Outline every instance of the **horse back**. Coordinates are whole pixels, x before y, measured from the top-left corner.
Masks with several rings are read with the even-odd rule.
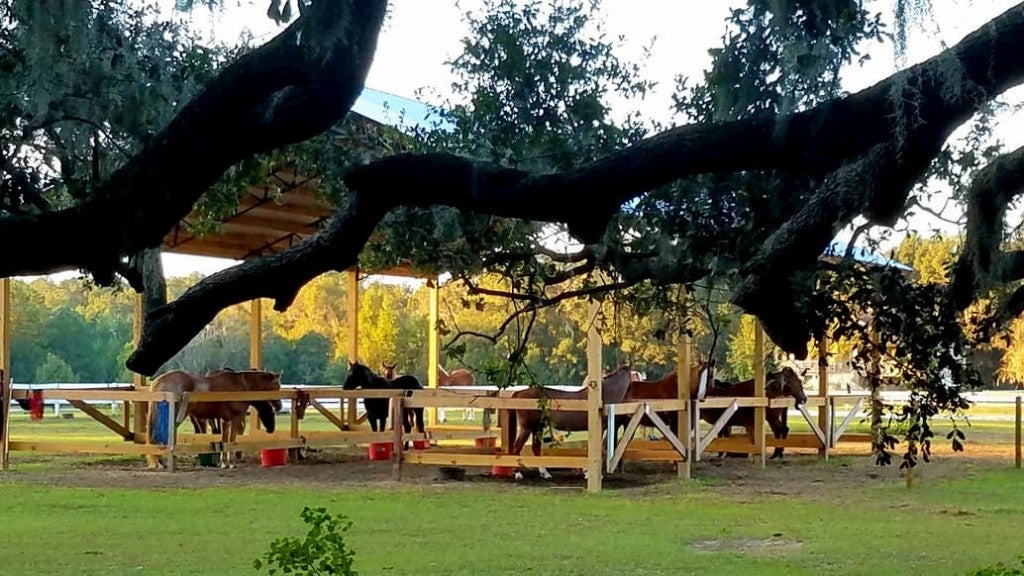
[[[388,382],[387,380],[387,387],[391,388],[409,390],[415,390],[423,388],[422,384],[418,381],[418,379],[411,375],[402,375]]]

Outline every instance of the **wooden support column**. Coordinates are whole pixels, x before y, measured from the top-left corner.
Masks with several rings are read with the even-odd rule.
[[[692,360],[692,341],[684,324],[681,328],[677,341],[677,398],[687,401],[685,405],[689,408],[691,396],[690,391],[691,387],[690,376]],[[677,412],[677,421],[675,433],[686,449],[685,460],[677,463],[677,475],[681,478],[690,479],[692,474],[691,464],[692,458],[693,435],[691,410]]]
[[[249,335],[249,360],[250,368],[263,370],[262,345],[262,303],[261,299],[257,298],[250,302]],[[253,409],[249,411],[250,418],[249,429],[255,432],[261,429],[261,424],[257,412]]]
[[[135,443],[148,444],[150,443],[147,427],[148,406],[146,402],[134,402],[132,409],[134,420],[133,430]],[[134,298],[133,321],[133,345],[137,347],[141,339],[143,324],[143,294],[135,293]],[[133,385],[135,390],[140,391],[148,389],[146,376],[138,373],[133,373]]]
[[[359,292],[358,267],[347,270],[347,318],[348,340],[348,362],[357,362],[359,358]],[[346,399],[347,411],[344,419],[349,429],[355,429],[357,420],[357,399]]]
[[[439,279],[435,277],[428,280],[429,296],[428,340],[428,360],[427,375],[428,387],[434,389],[438,388],[438,368],[440,363],[439,332],[438,328],[439,320]],[[430,428],[438,425],[438,407],[427,408],[427,424]]]
[[[754,335],[753,367],[754,375],[754,398],[765,398],[766,376],[764,350],[764,335],[763,328],[759,320],[754,318]],[[755,461],[763,468],[766,464],[766,449],[765,426],[766,415],[764,406],[759,406],[755,409],[755,420],[753,434],[753,439],[757,450],[754,455]]]
[[[588,442],[587,453],[588,463],[587,472],[588,476],[587,487],[588,492],[599,492],[602,486],[603,454],[601,409],[602,405],[602,344],[601,335],[597,325],[597,319],[600,308],[600,302],[592,301],[588,308],[587,357],[588,414]],[[609,434],[614,432],[610,429]]]
[[[0,283],[0,470],[7,470],[9,466],[9,412],[12,393],[11,386],[10,357],[11,293],[10,295],[11,283],[10,278],[1,278]]]
[[[818,408],[818,426],[821,431],[825,433],[826,438],[830,438],[831,434],[830,430],[831,424],[831,405],[828,399],[829,395],[828,376],[828,355],[829,339],[827,335],[823,335],[818,342],[818,396],[823,399]],[[820,458],[827,460],[829,456],[829,442],[825,442],[827,443],[817,451]]]

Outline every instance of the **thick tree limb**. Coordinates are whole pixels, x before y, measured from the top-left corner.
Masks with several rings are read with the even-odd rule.
[[[0,262],[0,277],[84,268],[101,278],[111,277],[122,257],[159,245],[165,233],[190,211],[197,200],[228,168],[244,158],[307,139],[328,129],[347,113],[364,85],[386,8],[386,0],[355,0],[347,2],[317,2],[277,37],[229,65],[177,114],[149,146],[118,169],[88,201],[69,209],[55,212],[0,218],[0,245],[22,247],[16,251],[8,251]]]
[[[1018,38],[1024,36],[1024,3],[1005,12],[946,51],[862,91],[787,117],[763,116],[725,123],[689,125],[671,129],[576,169],[562,173],[535,175],[445,155],[396,155],[351,172],[345,183],[358,192],[402,197],[400,203],[423,205],[437,203],[501,215],[509,203],[528,204],[529,220],[570,223],[570,231],[586,243],[597,242],[611,216],[625,202],[659,186],[700,173],[779,168],[823,176],[867,152],[876,145],[889,142],[900,128],[910,140],[923,130],[938,134],[951,132],[990,98],[1024,81],[1024,58],[1019,57]],[[882,198],[876,198],[871,211],[888,212],[890,208]],[[589,218],[580,218],[581,207],[587,206]],[[958,77],[949,73],[952,67],[963,71]]]
[[[274,309],[282,312],[290,306],[299,291],[309,280],[327,272],[345,270],[357,263],[358,256],[377,224],[387,211],[386,207],[369,200],[357,200],[350,208],[334,217],[325,229],[309,239],[275,255],[249,261],[206,277],[174,301],[152,312],[147,316],[140,344],[127,361],[127,368],[142,374],[152,375],[168,360],[216,317],[221,310],[235,304],[263,297],[275,299]]]
[[[1024,277],[1024,269],[1020,265],[1019,258],[1008,258],[1002,251],[1004,220],[1009,203],[1024,191],[1024,146],[1012,152],[999,156],[977,174],[967,193],[966,217],[967,227],[963,249],[954,267],[950,287],[953,303],[956,309],[962,311],[973,302],[978,293],[989,289],[996,283],[1004,283]]]
[[[363,202],[370,198],[382,204],[381,216],[389,207],[444,205],[482,213],[547,222],[563,222],[584,243],[598,243],[610,219],[623,203],[661,185],[696,174],[777,168],[828,178],[815,199],[770,240],[746,270],[746,280],[733,299],[764,320],[772,338],[790,352],[806,357],[806,326],[770,295],[777,283],[793,297],[792,275],[813,268],[822,250],[841,224],[861,212],[879,224],[895,221],[906,202],[908,188],[939,149],[945,137],[990,99],[1024,80],[1024,58],[1019,57],[1019,38],[1024,37],[1024,7],[1023,3],[1005,12],[939,55],[860,92],[787,117],[762,116],[729,123],[685,126],[669,130],[594,162],[563,173],[537,175],[446,154],[403,154],[383,159],[350,172],[344,180]],[[277,297],[279,286],[298,287],[328,268],[312,261],[314,252],[300,251],[301,246],[259,263],[246,264],[202,281],[189,293],[210,290],[215,305],[198,304],[195,296],[175,308],[181,319],[162,311],[129,366],[140,371],[154,370],[200,330],[220,308],[261,296]],[[353,258],[349,261],[334,254],[337,270],[353,261],[369,234],[335,239],[353,224],[351,211],[335,216],[341,223],[316,239]],[[791,249],[799,258],[789,262]]]

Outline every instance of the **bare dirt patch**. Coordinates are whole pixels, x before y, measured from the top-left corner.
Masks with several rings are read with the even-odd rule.
[[[701,540],[690,543],[692,549],[703,552],[724,552],[759,553],[773,553],[788,552],[798,549],[803,545],[802,541],[783,538],[779,534],[768,538],[761,539],[747,538],[717,539]]]
[[[93,458],[15,453],[11,471],[0,475],[0,487],[7,481],[73,487],[161,489],[219,487],[297,487],[318,488],[367,487],[387,489],[440,486],[446,489],[487,486],[497,489],[585,489],[586,480],[579,470],[552,470],[554,480],[544,480],[533,470],[524,470],[524,480],[491,476],[488,468],[467,467],[463,480],[445,479],[437,466],[403,465],[401,481],[392,480],[392,463],[368,460],[365,449],[326,449],[310,453],[298,463],[274,468],[261,468],[256,454],[248,454],[235,470],[200,467],[190,458],[180,458],[175,473],[147,469],[142,458]],[[828,498],[837,491],[869,485],[902,484],[906,481],[896,466],[878,467],[863,446],[857,451],[849,449],[824,463],[812,452],[788,454],[781,460],[769,460],[763,469],[751,459],[712,457],[693,463],[692,476],[704,490],[742,499],[759,500],[776,497]],[[1012,446],[969,446],[966,453],[955,453],[939,445],[931,462],[920,464],[915,471],[918,483],[947,478],[964,478],[986,469],[1004,469],[1013,465]],[[622,491],[639,497],[674,491],[688,484],[680,484],[673,465],[665,463],[628,462],[623,472],[605,476],[604,487],[610,491]]]

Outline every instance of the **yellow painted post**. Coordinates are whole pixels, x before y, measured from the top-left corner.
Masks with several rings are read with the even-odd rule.
[[[150,434],[148,428],[148,402],[137,401],[133,403],[132,414],[134,419],[133,436],[134,444],[151,444]],[[136,348],[141,340],[143,325],[144,296],[140,293],[135,293],[133,313],[133,342]],[[134,391],[146,391],[149,387],[145,376],[138,373],[132,373]],[[158,461],[156,457],[147,455],[146,459],[149,467],[155,467]]]
[[[428,280],[429,293],[428,356],[427,379],[429,388],[438,388],[438,367],[440,363],[439,334],[438,326],[439,322],[439,281],[436,277]],[[437,425],[437,408],[427,408],[427,425],[433,427]]]
[[[766,397],[765,391],[766,381],[764,350],[764,335],[763,328],[759,320],[755,318],[754,335],[753,367],[754,371],[754,397],[762,399]],[[753,438],[757,451],[754,455],[756,460],[762,468],[766,465],[765,421],[766,417],[764,406],[757,406],[755,410],[755,420],[753,434]]]
[[[11,386],[10,359],[10,326],[11,322],[10,313],[11,309],[10,278],[1,278],[0,283],[0,470],[7,470],[9,466],[9,411],[12,392]]]
[[[692,358],[692,343],[691,338],[683,325],[677,340],[677,398],[686,401],[687,410],[678,412],[677,417],[676,435],[686,449],[687,454],[684,461],[677,463],[677,473],[680,478],[690,479],[692,472],[691,467],[693,434],[691,429],[692,416],[689,408],[691,396],[690,391],[691,386],[690,377]]]
[[[823,335],[818,344],[818,396],[822,398],[822,402],[818,409],[818,427],[825,434],[827,439],[830,436],[831,420],[830,404],[828,398],[829,394],[828,385],[828,355],[829,339],[827,335]],[[829,453],[829,443],[826,441],[825,445],[818,450],[819,457],[828,461]]]
[[[597,319],[600,308],[600,302],[592,301],[588,307],[587,361],[588,411],[588,435],[587,455],[588,459],[587,476],[587,492],[597,492],[601,490],[603,465],[602,420],[601,412],[602,402],[602,341],[600,332],[597,325]],[[609,434],[614,433],[609,429]]]
[[[358,268],[353,268],[347,271],[348,278],[347,287],[347,317],[348,339],[348,362],[356,362],[359,358],[359,291]],[[357,401],[353,399],[347,399],[347,415],[344,419],[349,429],[355,428],[357,419]]]
[[[250,302],[249,335],[249,358],[250,368],[263,370],[262,347],[262,302],[260,298],[256,298]],[[258,414],[255,410],[250,410],[250,430],[256,431],[261,429],[261,426]]]

